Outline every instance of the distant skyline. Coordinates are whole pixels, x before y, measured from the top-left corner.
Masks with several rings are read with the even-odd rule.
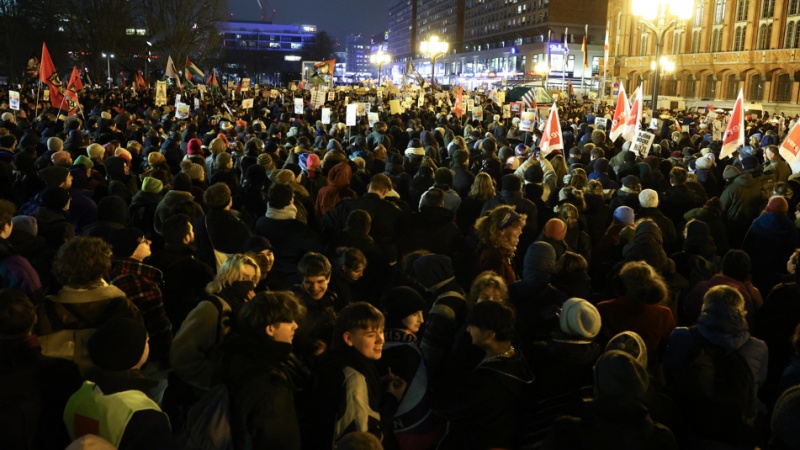
[[[272,18],[272,10],[276,10],[275,23],[284,24],[310,24],[318,26],[318,31],[325,31],[344,45],[345,36],[352,34],[362,34],[368,37],[380,33],[387,31],[390,0],[361,1],[357,0],[261,0],[267,11],[267,22]],[[261,13],[257,0],[228,0],[229,12],[233,14],[233,21],[260,21]]]

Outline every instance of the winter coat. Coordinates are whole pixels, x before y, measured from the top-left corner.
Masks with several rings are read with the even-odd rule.
[[[746,233],[748,228],[759,212],[758,208],[763,200],[761,185],[751,174],[746,173],[736,177],[725,189],[720,198],[725,215],[729,241],[734,248],[741,243]]]
[[[194,196],[189,192],[174,190],[174,189],[167,192],[156,208],[154,220],[154,230],[161,234],[161,224],[174,214],[174,211],[177,206],[191,201],[189,209],[194,211],[194,217],[190,216],[191,219],[204,215],[203,209],[198,204],[194,202]]]
[[[762,292],[768,293],[781,279],[781,274],[785,273],[786,263],[796,247],[800,246],[800,236],[791,219],[785,214],[764,212],[754,220],[743,241],[742,248],[750,256],[752,264],[752,276],[753,284]]]
[[[300,276],[297,270],[297,264],[304,255],[309,252],[322,252],[324,248],[320,239],[308,226],[296,219],[280,219],[263,216],[256,221],[256,233],[268,239],[272,244],[275,258],[274,269],[289,278],[290,283],[300,283]]]
[[[666,306],[644,303],[644,299],[633,299],[622,296],[615,299],[601,302],[597,304],[597,308],[600,313],[602,321],[602,326],[600,334],[601,341],[607,342],[614,336],[623,331],[634,331],[642,337],[648,349],[648,359],[650,367],[656,367],[660,358],[660,349],[662,342],[666,342],[675,326],[675,321],[671,310]]]
[[[315,210],[319,218],[334,208],[343,198],[357,198],[356,193],[349,187],[352,173],[350,166],[347,162],[342,162],[333,167],[328,173],[327,178],[328,184],[318,190],[316,201]]]
[[[433,253],[448,255],[453,261],[457,261],[457,257],[465,251],[466,244],[457,225],[454,221],[454,212],[441,207],[423,206],[420,211],[411,215],[405,232],[398,242],[400,254],[406,254],[416,250],[425,249]]]

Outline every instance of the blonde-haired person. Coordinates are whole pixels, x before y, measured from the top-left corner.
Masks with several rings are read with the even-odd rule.
[[[576,206],[571,203],[563,203],[557,207],[557,217],[566,223],[567,227],[567,231],[564,240],[572,251],[576,252],[583,256],[587,261],[591,261],[591,241],[586,226],[585,221],[581,220],[581,214]]]
[[[496,190],[494,181],[490,175],[484,172],[481,172],[476,175],[471,187],[467,196],[463,198],[456,215],[456,221],[462,233],[466,234],[481,214],[482,209],[485,203],[496,196]]]
[[[508,289],[505,280],[493,271],[488,270],[481,272],[473,281],[467,299],[468,304],[473,305],[485,301],[507,302],[509,298]]]
[[[254,288],[260,277],[259,265],[252,257],[242,254],[234,254],[223,264],[214,279],[206,287],[207,298],[202,301],[189,313],[173,341],[171,356],[171,362],[176,375],[189,384],[201,390],[207,390],[211,388],[214,374],[218,367],[219,361],[215,356],[215,349],[225,335],[236,327],[234,318],[243,305],[255,296]]]
[[[527,216],[523,214],[517,214],[513,206],[503,205],[488,211],[475,222],[475,229],[479,242],[478,252],[479,256],[478,267],[479,271],[491,270],[498,274],[508,285],[518,280],[514,264],[514,258],[520,236],[526,223]]]

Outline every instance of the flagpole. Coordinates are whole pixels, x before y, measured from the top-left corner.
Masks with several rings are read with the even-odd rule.
[[[608,55],[608,28],[610,25],[610,21],[607,21],[606,34],[606,38],[604,42],[604,63],[603,78],[603,82],[602,87],[599,87],[598,91],[598,95],[602,100],[605,96],[605,87],[606,83],[607,71],[608,61],[607,63]]]
[[[566,83],[566,74],[568,54],[568,48],[567,46],[569,37],[568,32],[568,28],[565,28],[564,44],[565,44],[563,56],[563,60],[562,83],[564,91],[567,96],[567,103],[569,103],[569,97],[570,97]]]
[[[37,90],[37,98],[35,112],[35,117],[38,117],[39,100],[40,96],[41,86],[42,83],[40,78],[39,80]]]
[[[588,61],[588,24],[586,24],[585,29],[583,50],[584,56],[584,67],[583,67],[581,79],[582,91],[584,95],[587,95],[585,84],[584,86],[585,73],[587,66],[586,62]]]

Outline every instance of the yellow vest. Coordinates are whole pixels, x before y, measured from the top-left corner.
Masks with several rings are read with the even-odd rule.
[[[138,411],[152,409],[161,412],[159,406],[142,392],[137,390],[129,390],[109,395],[105,395],[95,383],[86,380],[81,388],[71,396],[67,403],[64,414],[64,420],[72,441],[87,434],[97,435],[105,439],[118,448],[126,427],[133,414]]]

